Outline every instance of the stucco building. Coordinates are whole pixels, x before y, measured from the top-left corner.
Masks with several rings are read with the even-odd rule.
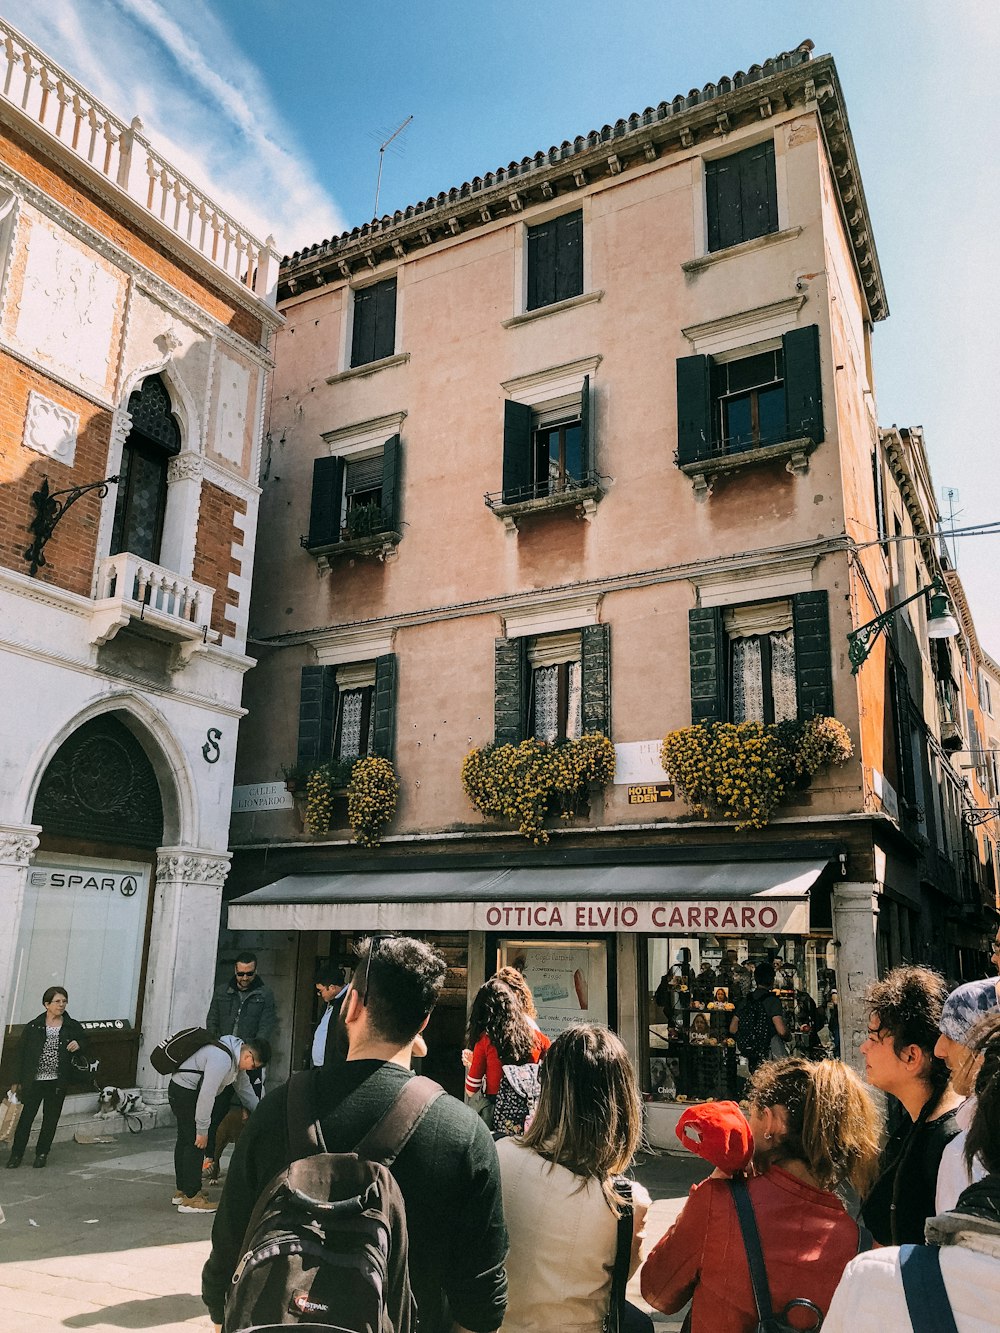
[[[154,1042],[178,1026],[204,1019],[214,979],[220,899],[229,864],[228,823],[243,679],[250,584],[257,518],[261,421],[274,329],[278,255],[164,160],[136,120],[127,125],[8,24],[0,24],[0,544],[0,671],[6,704],[0,716],[0,1009],[6,1070],[21,1026],[40,1011],[42,990],[56,982],[68,987],[71,1013],[90,1023],[105,1082],[156,1087],[145,1058]]]
[[[299,1062],[308,1036],[313,961],[331,956],[348,965],[355,934],[393,927],[428,934],[449,953],[449,999],[429,1031],[432,1072],[455,1086],[467,998],[500,960],[524,966],[552,1030],[579,1016],[613,1022],[633,1051],[651,1094],[669,1080],[695,1096],[730,1086],[722,1012],[704,1008],[710,1038],[691,1051],[692,973],[737,998],[751,964],[771,957],[783,964],[790,1008],[839,999],[843,1051],[853,1058],[866,1030],[861,991],[879,967],[888,903],[909,899],[918,853],[889,794],[902,741],[883,705],[894,653],[882,635],[861,672],[852,675],[847,634],[894,601],[894,574],[878,543],[875,473],[881,463],[872,366],[873,329],[889,312],[842,92],[833,60],[804,47],[488,174],[285,259],[279,284],[280,331],[261,511],[270,538],[255,573],[248,721],[240,735],[230,886],[229,929],[285,959],[293,1032],[281,1058]],[[658,761],[662,737],[693,722],[803,722],[818,715],[840,719],[854,743],[848,762],[823,769],[754,831],[694,814]],[[533,736],[554,743],[586,733],[607,734],[616,747],[617,775],[539,845],[469,804],[461,771],[471,749]],[[339,799],[326,833],[303,830],[302,780],[317,764],[371,754],[392,759],[401,787],[397,814],[377,849],[356,846]],[[924,606],[909,609],[917,651],[927,657]],[[653,997],[663,974],[678,994],[665,1009]]]

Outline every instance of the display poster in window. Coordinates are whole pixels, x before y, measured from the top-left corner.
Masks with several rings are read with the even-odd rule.
[[[81,1021],[116,1015],[131,1024],[135,1023],[150,882],[150,865],[50,854],[36,860],[28,869],[15,961],[15,990],[10,1021],[22,1025],[42,1011],[42,993],[53,984],[65,987],[69,994],[69,1012]]]
[[[501,943],[501,957],[504,964],[515,966],[522,972],[533,994],[541,1028],[551,1039],[576,1022],[608,1023],[607,953],[604,941],[552,943],[506,940]]]

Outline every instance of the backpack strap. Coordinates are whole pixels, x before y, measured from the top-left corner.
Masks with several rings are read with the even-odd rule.
[[[286,1121],[290,1156],[292,1161],[327,1151],[316,1109],[315,1082],[316,1070],[292,1072],[287,1084],[286,1109]]]
[[[628,1272],[632,1249],[633,1226],[632,1188],[630,1179],[619,1175],[615,1180],[616,1191],[629,1202],[623,1204],[617,1221],[616,1248],[612,1277],[609,1313],[604,1325],[608,1333],[619,1333],[628,1280]]]
[[[207,1046],[211,1045],[222,1051],[229,1056],[231,1063],[235,1063],[235,1057],[230,1049],[219,1040],[213,1040],[204,1044]],[[181,1066],[176,1069],[174,1073],[186,1072],[199,1074],[202,1079],[204,1078],[204,1071]]]
[[[908,1311],[914,1333],[958,1333],[957,1328],[940,1267],[940,1252],[938,1246],[905,1244],[899,1248],[901,1277]]]
[[[871,1232],[859,1222],[857,1223],[859,1232],[857,1249],[856,1253],[860,1254],[873,1248],[875,1244],[874,1238]]]
[[[729,1182],[744,1242],[759,1322],[763,1324],[773,1317],[773,1311],[766,1269],[752,1203],[744,1179],[740,1177],[734,1177]]]
[[[424,1076],[414,1076],[405,1083],[397,1097],[378,1122],[368,1131],[357,1145],[355,1152],[359,1157],[391,1166],[407,1142],[431,1103],[444,1093],[444,1089],[433,1080]]]

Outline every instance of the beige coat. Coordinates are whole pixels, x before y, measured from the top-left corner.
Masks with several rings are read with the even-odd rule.
[[[586,1180],[520,1146],[518,1139],[505,1138],[497,1144],[503,1195],[504,1212],[510,1237],[510,1249],[507,1262],[508,1306],[502,1333],[600,1333],[608,1309],[617,1239],[617,1221],[597,1180]],[[649,1197],[643,1187],[633,1183],[634,1216],[631,1273],[639,1266]]]

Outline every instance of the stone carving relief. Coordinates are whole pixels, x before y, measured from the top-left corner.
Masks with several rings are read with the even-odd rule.
[[[170,881],[188,883],[198,883],[221,887],[225,882],[230,866],[230,857],[217,857],[193,854],[182,854],[172,852],[159,855],[157,863],[157,878],[159,882]]]
[[[39,842],[38,836],[29,833],[0,829],[0,864],[23,866],[29,865],[33,853],[37,849]]]
[[[192,480],[197,481],[203,477],[205,468],[204,458],[199,454],[190,451],[181,453],[169,461],[167,472],[167,478],[168,486],[180,481]]]
[[[31,389],[29,395],[23,440],[25,447],[68,466],[73,466],[79,427],[79,415],[61,406]]]

